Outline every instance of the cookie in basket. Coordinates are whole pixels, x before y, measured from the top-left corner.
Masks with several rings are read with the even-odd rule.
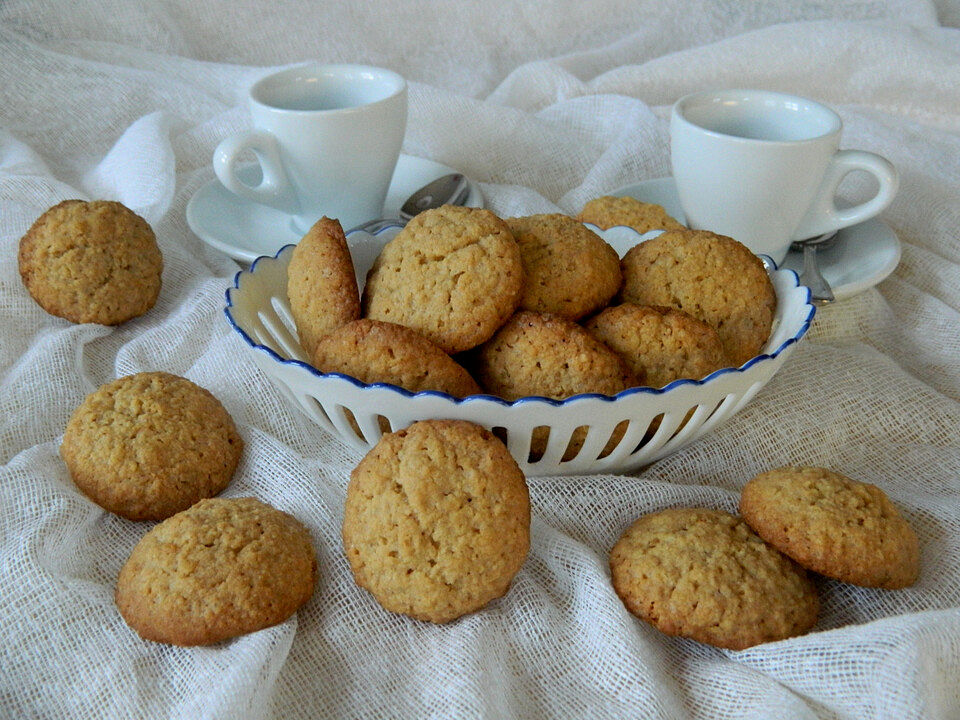
[[[753,533],[743,520],[723,511],[683,508],[666,510],[641,517],[626,530],[611,551],[610,560],[613,587],[629,611],[666,634],[686,637],[716,646],[735,650],[803,634],[815,624],[820,606],[816,589],[804,571]]]
[[[585,323],[585,327],[597,338],[620,355],[637,377],[645,378],[645,384],[658,389],[680,378],[700,379],[728,364],[719,336],[713,327],[680,310],[658,306],[641,306],[629,302],[605,309]]]
[[[590,314],[604,307],[619,290],[622,282],[619,257],[616,251],[600,237],[572,218],[559,214],[544,214],[524,217],[510,218],[506,221],[519,246],[522,258],[525,281],[521,309],[544,313],[551,313],[575,320]]]
[[[919,571],[919,544],[916,534],[882,490],[874,485],[855,481],[841,474],[820,467],[785,467],[759,474],[743,487],[739,510],[750,526],[766,541],[808,569],[832,578],[857,585],[890,589],[907,587],[916,581]]]
[[[163,262],[153,230],[145,220],[119,202],[67,200],[47,210],[33,224],[20,241],[18,259],[20,276],[33,299],[47,312],[75,323],[119,324],[145,313],[153,307],[159,295]]]
[[[450,354],[473,348],[488,339],[513,313],[522,296],[523,270],[519,247],[505,223],[487,209],[443,206],[419,214],[385,246],[369,272],[363,294],[363,315],[367,318],[400,324],[414,329]]]
[[[640,243],[629,250],[622,260],[624,280],[622,299],[636,304],[666,306],[682,310],[714,327],[718,332],[729,360],[737,366],[758,355],[769,337],[776,306],[775,290],[761,260],[742,244],[731,238],[707,231],[691,230],[673,230]]]
[[[345,552],[357,584],[369,591],[386,610],[442,624],[478,610],[505,593],[525,560],[529,546],[530,505],[525,477],[503,444],[487,430],[475,424],[454,420],[427,420],[414,423],[405,430],[383,436],[351,473],[345,505],[342,535]]]
[[[666,212],[663,207],[657,204],[644,202],[632,197],[603,196],[587,202],[576,218],[580,222],[590,223],[604,230],[619,225],[631,227],[641,234],[658,229],[669,230],[686,228]]]
[[[319,340],[313,358],[313,365],[322,372],[336,372],[354,377],[365,383],[391,383],[412,392],[431,390],[444,392],[457,397],[481,393],[480,388],[467,371],[442,350],[417,332],[404,326],[367,319],[361,319],[343,325]]]
[[[88,396],[72,415],[66,427],[60,451],[76,486],[93,501],[108,511],[132,520],[161,520],[189,507],[201,499],[215,496],[228,484],[239,462],[243,443],[230,416],[220,402],[208,391],[185,378],[162,372],[144,372],[118,379],[102,386]]]
[[[309,357],[313,355],[319,339],[341,326],[360,317],[360,299],[351,254],[339,221],[323,217],[313,225],[293,250],[288,267],[287,294],[301,344]]]
[[[316,557],[308,529],[292,516],[254,498],[206,499],[156,525],[137,543],[120,572],[114,598],[124,621],[144,639],[182,646],[208,645],[284,622],[312,596],[318,573]]]
[[[489,341],[479,348],[474,359],[475,376],[487,392],[512,401],[522,397],[535,395],[559,400],[581,393],[612,395],[641,384],[620,357],[586,330],[572,321],[555,315],[521,311],[512,317]],[[586,434],[585,427],[578,427],[573,432],[563,456],[564,461],[575,457],[582,447]],[[546,428],[536,428],[530,450],[534,457],[541,457],[549,440]],[[609,452],[623,435],[626,423],[620,423],[615,429],[603,454]]]

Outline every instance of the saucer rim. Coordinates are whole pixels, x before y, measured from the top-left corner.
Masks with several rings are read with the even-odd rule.
[[[868,232],[871,224],[876,226],[876,231],[882,232],[887,236],[892,254],[890,260],[869,275],[860,279],[832,285],[835,301],[846,300],[874,287],[891,275],[899,264],[902,256],[902,242],[889,224],[882,220],[878,215],[859,223],[840,229],[838,233],[850,232],[853,228],[865,228]],[[659,188],[662,194],[664,189],[676,196],[676,189],[672,174],[624,185],[606,194],[614,196],[630,196],[649,203],[650,198],[638,197],[642,188]],[[803,253],[789,249],[787,258],[801,258]],[[786,257],[780,266],[786,267]],[[678,220],[683,221],[681,216]]]
[[[234,260],[248,265],[263,255],[272,254],[273,250],[269,248],[253,250],[233,244],[209,232],[209,225],[201,221],[198,215],[200,206],[210,201],[209,194],[219,191],[229,192],[215,176],[201,185],[191,196],[186,205],[185,214],[188,227],[203,243],[227,255]],[[391,183],[391,188],[395,181],[402,162],[422,163],[430,166],[434,166],[438,177],[446,173],[461,172],[457,169],[435,160],[401,152]],[[486,208],[486,201],[478,182],[465,175],[470,191],[464,205],[471,207]],[[253,205],[257,204],[238,196],[231,196],[241,205]],[[251,167],[255,163],[248,163],[240,169]],[[291,238],[297,235],[291,229]],[[271,208],[266,208],[272,212],[280,212]],[[284,241],[283,246],[290,243]]]

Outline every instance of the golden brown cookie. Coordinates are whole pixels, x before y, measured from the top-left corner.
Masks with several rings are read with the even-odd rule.
[[[506,219],[507,225],[517,241],[521,252],[525,282],[520,309],[556,314],[574,321],[605,306],[619,290],[622,281],[619,257],[616,251],[600,237],[572,218],[558,213]]]
[[[160,292],[163,261],[152,229],[145,220],[118,202],[67,200],[49,209],[38,218],[20,241],[18,261],[21,278],[34,300],[49,313],[76,323],[92,323],[115,325],[143,314],[153,307]]]
[[[510,317],[522,297],[523,272],[520,251],[506,224],[489,211],[477,208],[445,206],[420,213],[385,247],[369,272],[363,295],[363,317],[404,325],[419,332],[450,354],[469,349],[485,341]]]
[[[352,472],[347,491],[343,527],[343,543],[356,583],[369,591],[386,610],[441,624],[475,611],[505,594],[525,559],[529,547],[530,503],[525,478],[504,445],[485,429],[469,422],[450,420],[427,420],[383,437]]]
[[[620,225],[631,227],[641,234],[658,229],[684,229],[685,226],[666,213],[663,207],[657,204],[643,202],[632,197],[603,196],[587,202],[576,218],[578,221],[590,223],[602,229]]]
[[[668,232],[634,246],[622,259],[624,282],[622,298],[635,304],[667,306],[684,311],[716,328],[729,360],[738,366],[760,353],[769,336],[776,306],[776,294],[761,260],[735,239],[705,231],[679,230]]]
[[[559,400],[582,392],[612,395],[640,383],[619,356],[576,323],[555,315],[522,311],[515,314],[490,340],[478,349],[475,360],[476,377],[486,391],[510,401],[523,397],[536,395]]]
[[[311,227],[294,249],[287,269],[288,279],[287,290],[291,313],[296,324],[301,344],[309,357],[313,356],[318,340],[341,326],[360,317],[360,300],[352,258],[339,221],[323,217]]]
[[[815,587],[804,571],[753,533],[743,520],[723,511],[681,508],[662,511],[641,517],[625,531],[610,553],[610,564],[614,589],[629,611],[666,634],[687,637],[716,646],[735,650],[802,634],[814,626],[820,606]]]
[[[913,585],[919,574],[919,543],[915,533],[883,491],[876,486],[855,481],[841,474],[819,467],[785,467],[756,475],[743,489],[739,509],[747,523],[766,541],[806,568],[826,576],[857,585],[893,589]]]
[[[474,369],[476,378],[487,392],[511,401],[523,397],[535,395],[559,400],[581,393],[612,395],[641,384],[621,358],[577,323],[555,315],[521,311],[515,315],[486,343],[476,352]],[[585,428],[579,427],[572,434],[562,459],[569,460],[579,452],[586,436]],[[537,428],[533,434],[531,452],[533,459],[541,457],[549,440],[546,428]],[[608,453],[622,437],[626,427],[622,422],[617,427],[602,454]]]
[[[481,393],[480,388],[468,372],[442,350],[418,333],[404,326],[367,319],[360,319],[342,326],[320,340],[313,358],[313,365],[323,372],[336,372],[352,376],[366,383],[391,383],[412,392],[431,390],[441,391],[457,397]]]
[[[114,380],[91,393],[75,411],[67,424],[60,451],[74,482],[81,491],[104,509],[132,520],[161,520],[189,507],[201,499],[215,496],[228,484],[238,464],[244,444],[230,416],[219,401],[208,391],[184,378],[162,372],[144,372]]]
[[[646,385],[658,388],[680,378],[701,379],[727,364],[722,344],[716,331],[709,325],[680,310],[658,306],[640,306],[629,302],[606,309],[585,323],[585,327],[598,339],[619,354],[638,378],[642,378]]]
[[[317,577],[317,563],[309,532],[297,519],[255,498],[206,499],[153,527],[135,546],[118,577],[115,600],[124,621],[144,639],[182,646],[206,645],[276,625],[287,619],[312,596]]]

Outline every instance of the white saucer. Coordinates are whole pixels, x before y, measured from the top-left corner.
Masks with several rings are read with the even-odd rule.
[[[874,286],[891,274],[898,264],[901,256],[901,244],[892,229],[877,217],[840,230],[835,245],[818,253],[819,266],[822,274],[831,286],[836,300],[846,299]],[[617,196],[632,196],[642,201],[660,204],[671,216],[684,223],[684,216],[672,177],[662,177],[625,186],[609,194]],[[803,267],[802,253],[790,251],[781,266],[793,270],[799,274]]]
[[[270,207],[245,200],[233,194],[215,178],[199,189],[187,204],[186,219],[193,232],[209,245],[244,263],[250,263],[261,255],[273,256],[282,246],[298,243],[304,234],[293,226],[289,215]],[[400,206],[413,192],[437,177],[457,171],[440,163],[408,155],[400,155],[385,201],[383,214],[385,218],[397,217]],[[237,170],[241,180],[252,185],[259,183],[261,173],[258,165],[252,163]],[[478,185],[468,179],[470,193],[464,205],[483,208],[484,200]]]

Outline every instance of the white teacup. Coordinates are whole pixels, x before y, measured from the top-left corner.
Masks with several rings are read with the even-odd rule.
[[[362,65],[313,63],[277,72],[258,80],[249,91],[249,103],[255,130],[226,138],[215,150],[213,163],[216,174],[225,187],[241,197],[288,212],[297,229],[304,231],[323,215],[338,219],[345,229],[380,216],[404,137],[407,114],[407,87],[404,78],[390,70]],[[257,187],[244,184],[237,175],[236,166],[239,156],[251,149],[261,165],[263,179]]]
[[[734,237],[756,253],[764,253],[780,264],[793,241],[813,237],[864,221],[878,214],[890,204],[898,188],[898,175],[891,162],[871,152],[838,149],[842,127],[841,117],[824,105],[798,96],[762,90],[723,90],[696,93],[682,98],[674,104],[670,123],[672,171],[688,226]],[[880,186],[874,198],[849,208],[838,208],[835,203],[836,189],[847,174],[857,169],[873,174]]]

